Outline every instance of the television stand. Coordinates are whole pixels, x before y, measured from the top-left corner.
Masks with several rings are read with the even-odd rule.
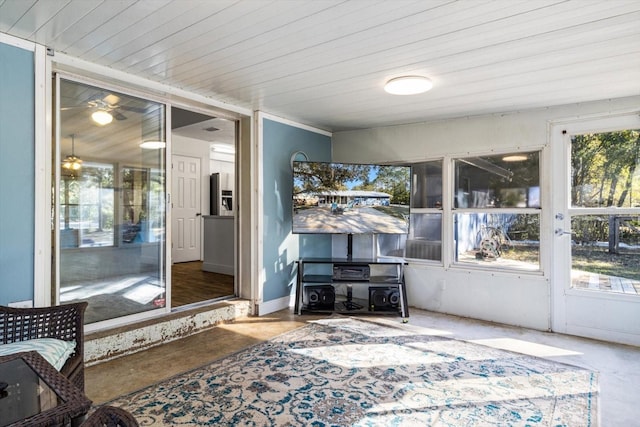
[[[342,303],[346,310],[360,310],[364,308],[363,306],[354,302],[353,301],[353,286],[349,284],[347,284],[347,297],[346,301],[343,301]]]
[[[403,270],[406,261],[395,259],[313,258],[301,258],[297,263],[296,297],[294,310],[296,314],[311,313],[376,314],[400,315],[405,323],[409,316]]]

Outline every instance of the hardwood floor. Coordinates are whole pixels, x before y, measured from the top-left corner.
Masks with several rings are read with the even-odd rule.
[[[193,261],[195,262],[176,263],[172,265],[172,307],[176,307],[217,298],[232,296],[234,293],[234,277],[229,275],[203,271],[201,261]]]

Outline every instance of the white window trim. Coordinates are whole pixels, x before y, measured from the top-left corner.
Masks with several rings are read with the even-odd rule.
[[[447,157],[448,174],[447,176],[448,192],[443,204],[443,210],[446,214],[443,218],[443,235],[448,232],[447,240],[449,247],[446,251],[446,260],[444,264],[445,268],[458,271],[479,271],[510,275],[540,276],[545,277],[549,275],[549,264],[545,255],[551,251],[545,230],[546,223],[545,219],[549,197],[548,184],[545,171],[548,167],[546,163],[548,144],[536,146],[529,146],[524,149],[517,147],[495,151],[489,151],[467,152]],[[494,265],[486,266],[456,261],[452,242],[454,241],[454,216],[458,213],[494,213],[537,214],[540,218],[539,270],[527,270]],[[539,153],[539,184],[541,192],[540,208],[454,208],[455,166],[455,161],[468,157],[475,157],[498,156],[506,154],[523,153],[531,153],[533,152]],[[443,262],[445,259],[445,251],[443,250]]]

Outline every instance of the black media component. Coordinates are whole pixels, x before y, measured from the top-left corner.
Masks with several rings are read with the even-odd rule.
[[[341,264],[337,263],[333,265],[333,274],[332,278],[336,281],[368,281],[370,278],[370,268],[369,264]]]
[[[308,309],[317,310],[334,310],[335,298],[335,291],[333,285],[309,285],[304,287],[304,301]]]
[[[353,285],[349,284],[347,286],[347,297],[346,301],[343,301],[343,305],[345,309],[350,311],[353,310],[359,310],[363,308],[360,304],[353,302]]]
[[[397,287],[391,286],[387,287],[383,286],[371,286],[369,289],[369,307],[370,311],[398,311],[400,304],[400,293]]]

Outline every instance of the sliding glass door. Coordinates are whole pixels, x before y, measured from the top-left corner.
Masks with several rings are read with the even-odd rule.
[[[163,104],[57,76],[56,85],[57,120],[56,127],[57,153],[54,167],[55,175],[55,274],[57,294],[55,300],[60,302],[89,301],[85,323],[94,323],[166,308],[166,295],[166,145],[165,108]]]

